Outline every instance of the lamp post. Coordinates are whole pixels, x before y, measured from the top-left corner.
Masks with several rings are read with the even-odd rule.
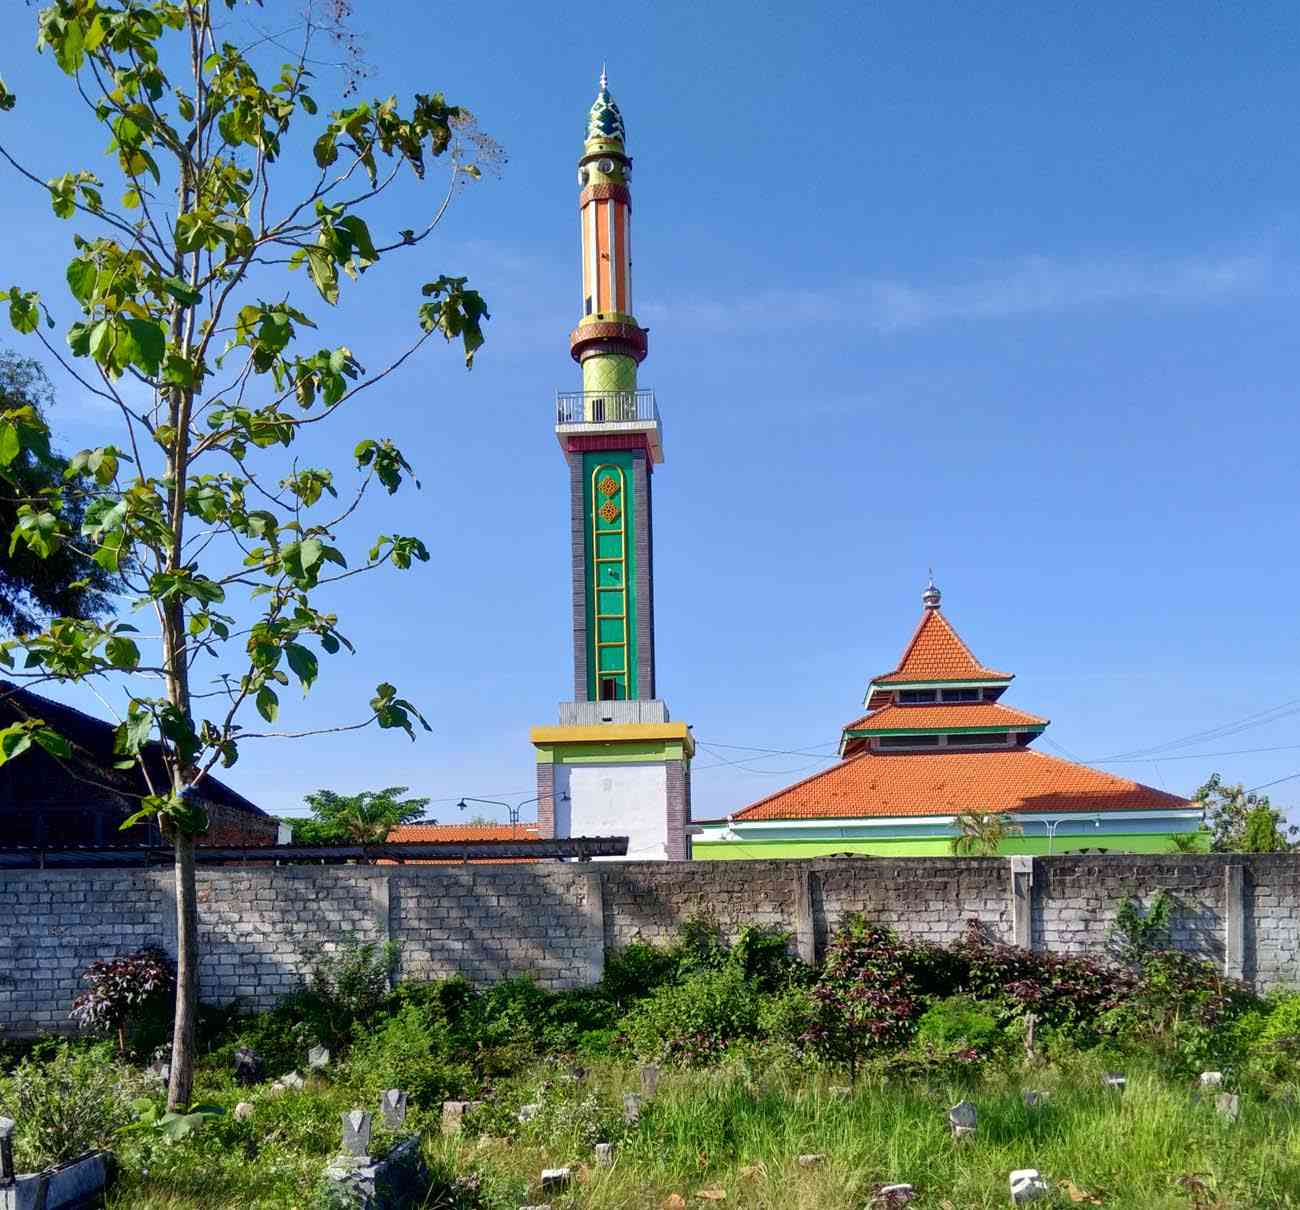
[[[464,812],[469,802],[493,805],[503,808],[507,813],[512,829],[512,836],[516,836],[522,807],[538,801],[537,795],[514,805],[501,801],[467,796],[461,798],[457,807]]]
[[[1056,831],[1062,823],[1076,821],[1078,817],[1059,817],[1055,819],[1048,819],[1041,821],[1044,823],[1049,844],[1048,855],[1052,855],[1054,850],[1054,842]],[[1092,822],[1095,827],[1100,828],[1101,822],[1099,817],[1094,816],[1087,820],[1082,820],[1078,822]]]

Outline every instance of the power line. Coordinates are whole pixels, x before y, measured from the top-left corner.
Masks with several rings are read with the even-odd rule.
[[[1299,778],[1300,778],[1300,771],[1296,772],[1250,788],[1246,793],[1253,793],[1256,791]]]
[[[1278,705],[1221,725],[1148,747],[1124,751],[1093,763],[1107,763],[1159,754],[1201,741],[1222,738],[1277,721],[1300,711],[1300,699],[1293,699]]]
[[[1204,753],[1161,755],[1160,760],[1177,760],[1210,759],[1217,757],[1284,751],[1300,750],[1300,744],[1294,744]],[[1088,764],[1126,763],[1155,763],[1155,757],[1129,757],[1128,758],[1092,759],[1075,758],[1081,763]]]

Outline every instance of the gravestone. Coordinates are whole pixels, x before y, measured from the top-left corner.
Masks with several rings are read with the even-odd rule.
[[[607,1142],[597,1142],[594,1148],[598,1166],[606,1168],[611,1167],[613,1163],[614,1151],[614,1145]]]
[[[343,1149],[349,1156],[368,1158],[372,1132],[373,1119],[370,1113],[360,1110],[355,1110],[342,1114],[343,1126]]]
[[[655,1096],[660,1076],[660,1067],[653,1065],[641,1066],[640,1073],[641,1095],[646,1099],[651,1099]]]
[[[1238,1119],[1240,1106],[1238,1094],[1220,1093],[1215,1097],[1215,1106],[1217,1113],[1227,1121],[1234,1122]]]
[[[539,1103],[529,1103],[521,1106],[517,1114],[517,1118],[520,1123],[526,1123],[533,1119],[537,1114],[541,1107]]]
[[[798,1163],[801,1167],[810,1168],[819,1166],[825,1161],[825,1155],[818,1153],[807,1153],[798,1156]]]
[[[295,1071],[293,1071],[282,1077],[279,1082],[282,1087],[298,1091],[304,1090],[306,1083],[305,1078]]]
[[[309,1069],[318,1070],[326,1068],[330,1061],[330,1050],[322,1045],[315,1045],[309,1049],[307,1059]]]
[[[233,1114],[235,1120],[242,1121],[248,1120],[252,1118],[254,1113],[254,1107],[252,1103],[246,1101],[242,1101],[236,1104]]]
[[[382,1117],[385,1127],[394,1131],[400,1130],[405,1123],[407,1107],[407,1094],[397,1089],[389,1089],[382,1095],[380,1107]]]
[[[1025,1107],[1030,1108],[1043,1108],[1050,1098],[1050,1093],[1045,1090],[1031,1090],[1027,1089],[1022,1091],[1022,1097]]]
[[[1199,1081],[1200,1087],[1203,1089],[1220,1088],[1223,1082],[1223,1076],[1221,1072],[1217,1071],[1205,1071],[1200,1074]]]
[[[1048,1186],[1037,1170],[1033,1169],[1013,1170],[1009,1176],[1011,1200],[1016,1205],[1026,1204],[1048,1196]]]
[[[252,1049],[245,1047],[241,1047],[234,1054],[234,1077],[237,1083],[246,1087],[261,1082],[264,1078],[264,1067],[261,1058]]]
[[[914,1186],[908,1183],[898,1183],[881,1186],[871,1203],[872,1207],[881,1210],[895,1210],[915,1200],[916,1194]]]
[[[640,1095],[635,1093],[624,1093],[624,1119],[626,1124],[633,1125],[639,1122],[642,1104],[642,1099]]]
[[[1106,1073],[1103,1077],[1103,1087],[1107,1090],[1118,1095],[1123,1093],[1126,1087],[1126,1077],[1121,1073],[1115,1073]]]
[[[569,1167],[542,1170],[541,1175],[541,1189],[543,1193],[552,1193],[561,1192],[569,1186],[572,1173]]]
[[[445,1136],[451,1136],[461,1133],[464,1114],[470,1107],[470,1102],[464,1101],[444,1101],[442,1105],[441,1118],[441,1133]]]
[[[0,1117],[0,1185],[7,1185],[13,1182],[15,1174],[12,1137],[17,1124],[14,1120],[6,1117]]]
[[[954,1140],[961,1141],[972,1139],[976,1133],[977,1125],[977,1111],[975,1106],[966,1100],[962,1100],[948,1111],[948,1120]]]

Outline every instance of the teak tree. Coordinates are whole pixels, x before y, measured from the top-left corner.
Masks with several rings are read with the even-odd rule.
[[[138,766],[149,790],[135,819],[155,814],[174,847],[178,930],[176,1011],[168,1105],[190,1102],[198,979],[194,839],[206,829],[202,785],[216,764],[232,765],[244,740],[299,733],[275,730],[281,689],[294,677],[305,692],[317,678],[320,653],[352,648],[318,593],[336,581],[389,564],[404,569],[429,557],[418,537],[384,533],[353,563],[339,549],[339,529],[375,486],[393,494],[411,471],[399,448],[385,436],[367,438],[354,448],[357,485],[344,490],[332,470],[284,454],[304,429],[326,422],[435,335],[462,342],[467,365],[482,342],[483,301],[463,277],[441,276],[425,285],[406,352],[369,375],[350,348],[306,344],[315,322],[294,291],[328,304],[390,254],[419,247],[435,228],[461,179],[480,175],[466,151],[482,144],[467,112],[432,92],[403,109],[390,97],[318,113],[308,49],[314,27],[309,16],[297,60],[268,71],[257,59],[268,47],[237,48],[221,25],[244,0],[57,0],[38,15],[38,50],[48,51],[109,141],[108,154],[120,191],[83,168],[47,180],[0,142],[0,154],[18,174],[48,192],[56,216],[79,223],[65,277],[81,316],[66,330],[67,355],[44,334],[56,321],[39,294],[17,286],[4,293],[11,322],[121,416],[121,441],[74,455],[63,485],[21,500],[11,546],[49,555],[71,545],[123,579],[137,609],[151,610],[157,625],[146,635],[124,622],[55,618],[43,631],[0,644],[0,662],[20,680],[91,681],[122,694],[115,746],[123,767]],[[373,235],[364,215],[407,173],[423,181],[427,159],[446,155],[451,181],[419,224],[385,241]],[[46,450],[49,434],[33,408],[0,411],[0,472],[26,449]],[[428,727],[391,684],[379,684],[363,717],[334,729]],[[0,731],[0,761],[36,745],[66,756],[67,742],[38,719]],[[161,753],[167,784],[152,783],[146,745]],[[72,533],[64,501],[84,501],[84,522]],[[17,98],[0,83],[0,110],[14,110]]]

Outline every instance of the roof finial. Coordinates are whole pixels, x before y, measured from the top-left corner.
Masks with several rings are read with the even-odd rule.
[[[933,568],[929,568],[929,581],[922,598],[925,608],[931,610],[940,608],[941,594],[934,582]]]
[[[606,65],[603,61],[599,82],[599,88],[601,92],[607,91],[607,82]]]

